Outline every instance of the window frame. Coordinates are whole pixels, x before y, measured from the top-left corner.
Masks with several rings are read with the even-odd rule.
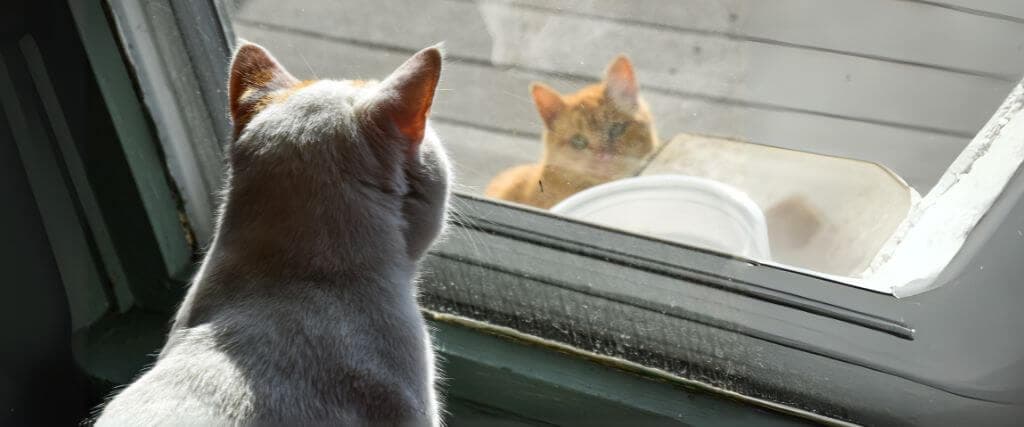
[[[1023,360],[1024,343],[998,344],[1003,335],[967,336],[972,331],[1024,326],[1024,315],[1004,316],[992,310],[960,310],[962,300],[1002,307],[1001,300],[1021,294],[1011,286],[1022,268],[995,250],[1019,254],[1007,236],[1024,227],[1024,179],[1018,171],[937,280],[948,285],[914,297],[899,299],[820,277],[577,222],[538,211],[457,194],[453,204],[461,209],[445,242],[434,249],[426,261],[422,292],[427,312],[441,313],[438,323],[477,319],[495,327],[487,333],[509,335],[514,331],[533,345],[551,348],[563,345],[582,354],[604,355],[625,362],[620,368],[638,372],[653,369],[664,378],[725,393],[722,384],[737,392],[735,398],[757,405],[769,398],[785,401],[774,409],[822,420],[844,420],[870,424],[955,422],[979,419],[1008,420],[1020,415],[1024,404],[1007,381],[1024,376],[1015,370],[1009,378],[993,378],[992,360]],[[145,107],[153,119],[174,185],[184,201],[188,220],[201,245],[208,240],[221,169],[219,149],[228,139],[223,88],[232,34],[219,0],[179,3],[163,0],[107,3],[127,60],[132,66]],[[671,339],[637,341],[641,356],[599,348],[623,335],[639,335],[629,326],[641,322],[668,330],[691,332]],[[640,277],[657,284],[671,297],[642,299],[623,287],[623,277]],[[552,320],[577,327],[571,335],[545,326],[535,320]],[[732,369],[725,384],[714,383],[723,365]],[[145,14],[144,7],[163,7],[169,14]],[[708,353],[709,340],[721,353]],[[512,286],[531,291],[507,292]]]

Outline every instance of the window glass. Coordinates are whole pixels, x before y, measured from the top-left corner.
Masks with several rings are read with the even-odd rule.
[[[305,78],[381,78],[415,51],[443,40],[448,58],[431,117],[455,164],[460,191],[724,253],[855,280],[864,276],[925,194],[931,190],[1012,89],[1024,68],[1021,42],[1024,26],[1000,15],[920,2],[817,0],[655,0],[640,2],[604,0],[541,1],[537,0],[383,0],[371,2],[237,0],[230,6],[237,36],[264,45],[295,74]]]

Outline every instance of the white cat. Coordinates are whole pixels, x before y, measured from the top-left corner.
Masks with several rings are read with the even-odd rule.
[[[215,238],[186,297],[155,365],[106,405],[96,424],[103,426],[204,425],[439,425],[432,344],[416,300],[415,266],[444,227],[450,175],[446,154],[426,120],[441,70],[441,52],[435,47],[418,52],[382,82],[344,81],[297,81],[260,46],[246,43],[236,51],[231,65],[229,95],[236,139],[228,150],[230,171]]]

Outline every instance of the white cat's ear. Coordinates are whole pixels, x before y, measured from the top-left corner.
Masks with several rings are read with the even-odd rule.
[[[605,85],[606,83],[605,96],[625,111],[634,111],[637,107],[639,103],[638,92],[638,87],[633,67],[629,59],[624,55],[620,55],[610,64],[606,72]]]
[[[235,51],[231,63],[229,81],[229,107],[236,137],[257,111],[266,97],[274,91],[291,87],[300,82],[286,70],[283,66],[274,59],[269,52],[260,46],[249,42],[245,42]]]
[[[438,45],[421,50],[415,54],[399,67],[379,85],[379,91],[372,100],[371,110],[377,123],[390,123],[414,147],[418,147],[424,136],[427,119],[441,72],[442,55]]]
[[[550,128],[558,115],[565,109],[566,105],[560,94],[558,92],[544,84],[535,82],[530,85],[531,93],[538,111],[546,126]]]

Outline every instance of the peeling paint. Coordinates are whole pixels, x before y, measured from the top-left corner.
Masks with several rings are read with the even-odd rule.
[[[879,252],[859,282],[871,288],[890,292],[898,297],[910,296],[938,287],[934,280],[961,248],[970,232],[999,196],[1024,159],[1024,86],[1018,84],[990,121],[955,160],[936,186],[914,207],[894,234]]]

